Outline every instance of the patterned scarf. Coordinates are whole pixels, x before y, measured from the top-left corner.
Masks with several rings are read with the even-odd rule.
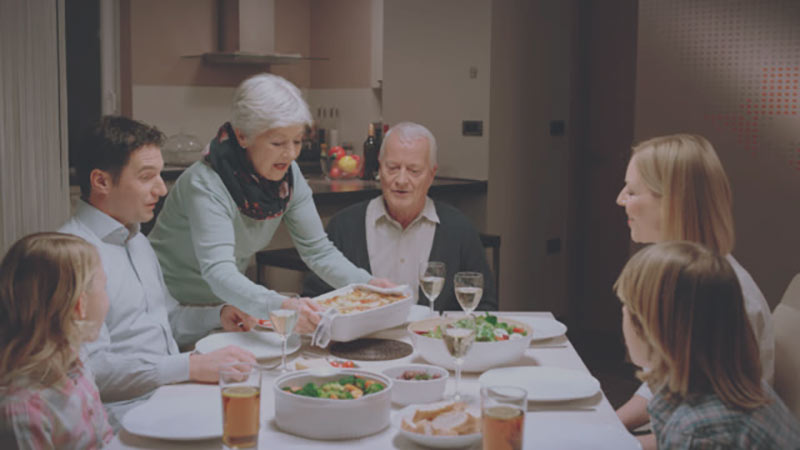
[[[224,184],[236,203],[241,213],[256,220],[270,219],[281,216],[285,212],[293,191],[293,176],[291,167],[286,173],[282,180],[276,181],[269,180],[258,174],[247,156],[245,149],[238,144],[233,128],[230,123],[225,123],[219,130],[216,137],[210,142],[210,150],[203,161],[208,165],[220,176]]]

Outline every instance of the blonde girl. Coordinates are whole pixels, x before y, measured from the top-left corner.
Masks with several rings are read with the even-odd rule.
[[[762,378],[757,342],[747,315],[742,292],[736,273],[726,258],[699,244],[683,241],[674,241],[652,245],[638,252],[625,266],[613,288],[623,304],[623,334],[633,363],[646,369],[637,375],[651,386],[655,394],[647,406],[659,448],[745,448],[749,449],[796,448],[800,445],[800,428],[786,407]]]
[[[732,256],[735,238],[732,210],[732,193],[725,171],[711,143],[700,135],[676,134],[650,139],[635,146],[625,174],[625,184],[617,199],[617,204],[625,208],[632,241],[639,243],[652,243],[670,240],[683,240],[699,243],[724,256],[733,268],[744,293],[746,311],[758,343],[763,378],[771,383],[774,370],[774,333],[769,306],[752,277]],[[626,428],[633,429],[647,422],[646,404],[653,395],[645,383],[630,400],[616,412]],[[650,448],[648,437],[641,438],[644,448]]]
[[[96,249],[81,238],[59,233],[39,233],[24,237],[14,244],[0,263],[0,448],[44,449],[55,448],[100,448],[114,437],[90,371],[79,358],[81,342],[95,340],[108,309],[108,300],[105,290],[105,276]]]

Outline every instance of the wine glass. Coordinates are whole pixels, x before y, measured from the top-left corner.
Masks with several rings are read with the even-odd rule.
[[[483,274],[478,272],[457,272],[454,278],[454,286],[456,298],[468,317],[471,317],[472,313],[476,308],[481,300],[483,289]]]
[[[443,338],[447,349],[451,356],[455,358],[456,375],[455,392],[452,398],[453,401],[459,401],[463,398],[460,393],[460,387],[461,373],[464,360],[463,359],[471,347],[475,339],[476,332],[474,328],[467,325],[463,325],[462,322],[456,322],[444,328]]]
[[[435,314],[434,302],[438,297],[444,285],[446,273],[446,268],[445,263],[441,262],[432,261],[430,262],[424,262],[420,263],[419,278],[420,287],[430,303],[431,316]]]
[[[286,358],[287,342],[288,338],[292,333],[298,321],[298,312],[293,309],[278,309],[269,311],[270,320],[274,329],[279,335],[282,342],[282,361],[280,369],[281,374],[289,371],[286,364]]]

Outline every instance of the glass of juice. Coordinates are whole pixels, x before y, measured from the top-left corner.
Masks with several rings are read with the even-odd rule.
[[[483,386],[481,390],[481,410],[482,416],[481,420],[484,450],[521,450],[523,446],[523,436],[525,412],[527,408],[527,390],[513,386]]]
[[[223,444],[225,449],[255,448],[258,443],[260,403],[261,373],[258,368],[249,363],[237,362],[224,365],[220,369],[220,376],[219,383],[221,390],[222,400]]]

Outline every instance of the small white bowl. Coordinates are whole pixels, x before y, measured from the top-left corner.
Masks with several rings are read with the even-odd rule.
[[[423,403],[427,403],[440,400],[443,396],[449,374],[447,370],[437,366],[422,364],[405,364],[394,366],[383,370],[383,374],[392,380],[393,384],[392,395],[392,402],[401,405],[405,405]],[[438,378],[426,380],[404,380],[399,378],[405,371],[424,371],[432,376],[438,374]]]

